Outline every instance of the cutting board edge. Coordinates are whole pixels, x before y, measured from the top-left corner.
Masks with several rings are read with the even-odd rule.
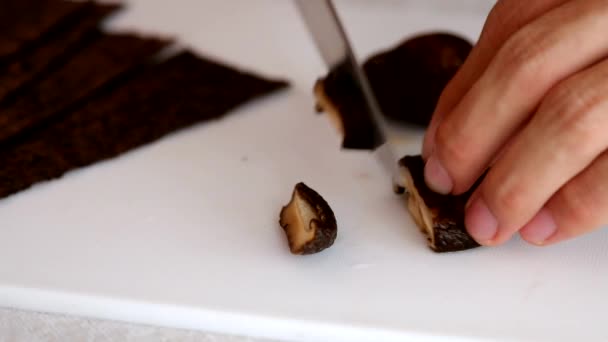
[[[480,342],[489,340],[480,338],[459,336],[443,336],[411,331],[400,331],[335,323],[331,324],[319,322],[241,313],[226,312],[167,304],[155,304],[129,299],[54,291],[16,286],[0,286],[0,306],[14,309],[113,321],[127,323],[199,331],[282,341],[305,342],[326,341],[343,342],[362,342],[366,341],[401,342],[407,341],[428,342]],[[72,305],[65,305],[68,301]]]

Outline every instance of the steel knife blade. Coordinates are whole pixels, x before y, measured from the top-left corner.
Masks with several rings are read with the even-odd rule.
[[[353,94],[353,96],[361,96],[367,106],[368,112],[374,127],[369,128],[373,130],[374,144],[374,154],[381,164],[394,180],[396,175],[397,157],[387,139],[388,126],[372,91],[366,76],[358,63],[354,52],[334,5],[331,0],[294,0],[321,56],[330,71],[339,66],[344,72],[348,72],[359,90],[359,94]]]

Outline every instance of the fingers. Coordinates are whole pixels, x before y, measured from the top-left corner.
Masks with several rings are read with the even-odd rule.
[[[528,119],[548,91],[562,79],[601,59],[608,51],[608,3],[604,0],[578,0],[565,3],[520,29],[504,43],[483,74],[449,115],[444,117],[436,130],[434,150],[429,159],[425,176],[430,187],[441,193],[461,193],[467,191],[511,137]]]
[[[603,225],[608,223],[608,153],[605,152],[588,168],[569,182],[556,194],[552,197],[539,214],[520,230],[520,234],[524,240],[537,245],[547,245],[573,238],[596,229]]]
[[[433,117],[428,127],[424,138],[422,154],[426,161],[433,149],[436,129],[444,116],[456,106],[461,99],[482,74],[499,49],[511,34],[537,17],[569,0],[538,0],[531,2],[523,2],[519,0],[502,0],[497,3],[490,13],[478,41],[465,62],[444,90],[439,100]]]
[[[550,91],[540,106],[536,114],[492,167],[477,190],[466,211],[465,223],[471,236],[483,245],[500,244],[508,239],[532,219],[532,226],[541,226],[549,230],[551,215],[562,215],[554,210],[557,206],[574,205],[570,203],[563,205],[558,190],[592,164],[608,148],[608,114],[608,59],[564,81]],[[579,187],[595,181],[604,182],[605,178],[591,181],[587,175],[584,180],[576,181],[562,190],[568,194],[573,191],[568,187]],[[532,240],[538,240],[540,228],[527,228],[524,233]],[[549,209],[539,212],[546,202],[558,192]],[[594,196],[602,196],[605,189],[597,189],[603,193]]]

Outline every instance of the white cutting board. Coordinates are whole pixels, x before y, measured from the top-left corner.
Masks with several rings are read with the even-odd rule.
[[[325,70],[290,0],[190,0],[186,1],[138,0],[127,13],[113,21],[112,28],[130,28],[174,35],[199,51],[271,76],[289,77],[292,89],[242,108],[226,120],[194,127],[117,159],[75,172],[63,179],[44,184],[0,202],[0,305],[154,324],[301,341],[458,341],[471,340],[598,341],[608,339],[605,317],[608,304],[608,230],[550,248],[534,248],[516,239],[502,247],[441,255],[430,252],[399,198],[392,194],[380,167],[368,154],[339,152],[340,139],[325,117],[313,115],[312,82]],[[490,3],[482,1],[377,1],[339,1],[338,5],[360,56],[385,47],[416,31],[435,28],[449,29],[476,38]],[[320,192],[333,205],[339,224],[339,235],[334,246],[320,254],[303,257],[291,255],[277,222],[280,207],[288,201],[293,185],[302,180]],[[402,134],[403,152],[418,152],[421,132]]]

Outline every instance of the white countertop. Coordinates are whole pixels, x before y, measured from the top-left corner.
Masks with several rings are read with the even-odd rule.
[[[86,341],[113,342],[118,341],[141,342],[161,341],[182,342],[273,342],[265,339],[257,339],[190,330],[166,328],[87,318],[65,315],[44,313],[4,308],[0,308],[0,342],[18,342],[22,341],[33,342],[81,342]]]

